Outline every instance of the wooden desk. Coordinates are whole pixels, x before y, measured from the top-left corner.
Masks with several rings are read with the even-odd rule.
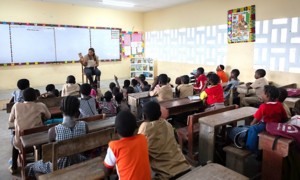
[[[61,112],[60,107],[49,107],[48,110],[49,110],[51,114],[51,118],[61,118],[62,116],[62,110]]]
[[[159,103],[160,105],[168,110],[170,116],[172,115],[176,115],[181,114],[187,112],[199,110],[202,106],[203,102],[202,100],[190,100],[187,98],[179,98],[181,99],[176,99],[165,101]]]
[[[43,132],[41,132],[23,136],[20,137],[22,144],[24,148],[30,147],[37,146],[47,143],[49,140],[47,131]],[[105,120],[102,120],[90,122],[87,123],[89,129],[89,133],[92,132],[111,127],[113,127],[115,123],[115,117],[111,117]]]
[[[249,107],[244,107],[240,108],[224,112],[204,117],[199,119],[199,123],[200,127],[199,132],[199,161],[200,165],[202,165],[206,164],[208,160],[214,161],[215,140],[216,132],[217,129],[222,126],[230,124],[235,123],[241,120],[252,118],[254,113],[257,111],[257,108]]]
[[[138,109],[140,105],[140,100],[145,98],[149,97],[149,93],[147,90],[146,92],[136,93],[134,93],[128,94],[128,103],[130,106],[131,111],[137,118],[138,113],[139,115]]]
[[[250,179],[240,174],[221,165],[213,163],[211,163],[202,167],[198,167],[194,169],[190,172],[179,178],[177,179],[180,180],[224,180],[246,180]]]
[[[275,136],[271,135],[266,132],[263,132],[259,134],[259,149],[263,149],[262,173],[262,179],[266,180],[270,179],[275,180],[280,180],[282,179],[283,159],[288,156],[293,141],[294,140],[281,137],[277,142],[277,144],[274,150],[272,150],[272,146],[275,139]]]
[[[299,99],[300,101],[300,98],[294,97],[287,97],[284,102],[289,108],[294,108],[295,104]]]

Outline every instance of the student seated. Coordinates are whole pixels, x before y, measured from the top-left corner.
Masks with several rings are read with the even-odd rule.
[[[61,141],[73,138],[84,135],[88,132],[88,127],[85,121],[75,121],[79,115],[79,111],[80,103],[76,97],[72,96],[65,96],[62,101],[60,108],[63,113],[63,120],[62,124],[59,124],[49,129],[48,134],[49,138],[49,142]],[[53,172],[51,168],[52,162],[44,162],[41,160],[27,165],[25,169],[28,176],[34,177],[36,173],[40,173],[45,174]],[[61,169],[80,162],[81,162],[87,159],[84,156],[80,154],[74,155],[67,157],[63,157],[58,160],[57,165],[58,169]]]
[[[41,98],[46,98],[59,97],[55,94],[56,92],[55,85],[53,84],[48,84],[45,89],[46,89],[46,93],[43,93],[41,96]]]
[[[134,89],[134,93],[138,93],[143,91],[142,90],[138,83],[139,82],[135,79],[132,79],[131,82],[131,84]]]
[[[277,101],[278,95],[279,97],[279,92],[277,88],[273,86],[266,85],[264,88],[264,93],[262,96],[264,103],[260,105],[259,109],[258,109],[254,115],[254,119],[251,123],[252,127],[248,130],[248,138],[246,139],[252,139],[252,141],[247,140],[246,147],[253,152],[256,153],[258,152],[258,134],[263,131],[265,130],[266,124],[266,123],[273,122],[278,122],[276,123],[285,122],[287,119],[287,115],[281,103]]]
[[[225,68],[224,65],[220,64],[221,65],[217,66],[216,70],[217,72],[218,77],[219,75],[220,81],[221,83],[225,83],[228,82],[228,77],[226,73],[224,71]]]
[[[283,88],[279,88],[278,87],[279,93],[278,101],[281,102],[286,112],[287,116],[288,120],[289,119],[291,118],[291,114],[290,109],[286,104],[285,102],[284,104],[285,99],[287,98],[288,94],[287,90]]]
[[[116,83],[112,82],[109,84],[109,88],[112,93],[115,86],[116,88]]]
[[[130,111],[129,106],[123,96],[123,93],[118,93],[117,95],[116,93],[115,99],[117,103],[117,113],[121,112],[122,111]]]
[[[254,76],[256,80],[255,79],[254,83],[246,83],[246,87],[248,90],[253,89],[255,90],[255,95],[251,95],[250,97],[245,97],[241,98],[241,106],[249,106],[254,104],[255,105],[261,104],[263,101],[264,87],[269,84],[266,78],[265,79],[266,71],[263,69],[259,69],[255,71],[255,76]]]
[[[171,124],[166,120],[161,118],[161,110],[160,105],[156,102],[150,101],[144,105],[143,109],[143,113],[144,121],[139,127],[138,134],[142,134],[146,136],[148,143],[148,148],[151,166],[152,169],[155,173],[155,177],[152,179],[175,179],[189,171],[191,167],[185,158],[175,138],[175,132]]]
[[[115,101],[114,101],[112,93],[110,91],[106,91],[108,92],[105,92],[104,96],[104,100],[100,105],[100,109],[102,109],[102,113],[106,114],[108,116],[115,116],[117,112]]]
[[[17,163],[18,155],[21,148],[20,132],[23,130],[36,127],[39,126],[43,126],[43,119],[48,119],[52,116],[51,115],[46,105],[40,102],[33,102],[36,101],[36,97],[35,90],[32,88],[28,88],[23,91],[24,103],[22,103],[18,102],[13,105],[9,118],[9,122],[14,123],[15,131],[15,135],[13,139],[12,161],[12,165],[10,168],[10,170],[12,174],[16,173],[17,167],[18,169]]]
[[[200,67],[199,67],[196,72],[195,76],[196,80],[196,84],[194,86],[194,90],[197,92],[201,92],[206,88],[207,78],[204,73],[204,68]]]
[[[23,92],[26,88],[29,88],[30,84],[29,80],[27,79],[21,79],[19,80],[18,80],[17,84],[18,90],[13,91],[11,100],[10,101],[10,102],[14,102],[14,103],[18,102],[22,102],[24,101]]]
[[[224,104],[224,100],[223,89],[220,83],[219,82],[220,80],[218,75],[214,73],[210,73],[208,76],[208,83],[210,86],[203,91],[202,92],[200,95],[200,99],[203,100],[205,100],[206,104],[206,108],[205,111],[209,111],[219,109],[225,107]]]
[[[116,131],[120,138],[120,140],[111,141],[109,144],[104,162],[104,169],[107,176],[109,176],[113,171],[115,165],[119,179],[138,180],[151,180],[151,174],[146,137],[140,134],[136,135],[134,133],[137,127],[136,120],[135,116],[131,112],[127,111],[121,111],[117,116],[115,120],[115,127]]]
[[[293,109],[293,110],[295,114],[287,123],[291,125],[294,125],[300,127],[300,100],[299,100],[297,101],[296,101],[295,105]]]
[[[98,102],[97,104],[96,99],[90,96],[89,95],[91,91],[91,85],[87,83],[83,84],[82,84],[80,88],[81,95],[80,102],[80,109],[79,107],[80,114],[80,118],[86,117],[93,116],[98,114]]]
[[[173,99],[173,95],[172,88],[168,83],[168,76],[165,74],[160,74],[157,79],[156,77],[152,85],[151,90],[149,93],[150,96],[157,96],[157,101],[159,101],[159,102]]]
[[[175,88],[177,97],[181,98],[185,98],[189,96],[192,96],[193,94],[193,85],[189,85],[190,79],[188,75],[183,75],[185,76],[181,76],[181,84],[177,87]]]
[[[67,77],[66,85],[65,83],[62,88],[62,93],[61,95],[62,97],[67,96],[79,96],[80,94],[80,88],[79,84],[76,84],[76,80],[74,76],[72,75],[71,75]]]
[[[238,69],[234,69],[231,71],[230,80],[226,86],[224,88],[224,97],[225,99],[229,99],[230,94],[230,90],[234,91],[233,94],[233,99],[238,98],[238,93],[236,91],[237,87],[238,87],[240,82],[238,78],[238,77],[240,73]]]

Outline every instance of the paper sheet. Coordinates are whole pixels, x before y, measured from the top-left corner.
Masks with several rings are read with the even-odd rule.
[[[136,47],[132,47],[131,50],[131,54],[133,55],[137,54],[136,50],[137,48]]]
[[[131,47],[129,46],[124,46],[124,55],[126,56],[130,56],[131,54]]]

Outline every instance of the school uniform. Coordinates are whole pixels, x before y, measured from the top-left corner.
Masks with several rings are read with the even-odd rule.
[[[98,115],[98,112],[96,108],[96,102],[95,98],[91,97],[87,98],[81,98],[80,101],[80,106],[79,110],[80,112],[80,116],[79,116],[80,118],[87,117],[91,116]]]
[[[207,81],[207,77],[203,74],[199,75],[196,81],[196,84],[194,85],[194,89],[198,91],[202,91],[204,88]]]
[[[207,108],[204,110],[207,111],[218,109],[225,107],[224,104],[224,100],[223,89],[221,85],[222,84],[218,84],[216,85],[215,85],[205,89],[200,95],[200,99],[202,100],[206,99],[206,102]]]
[[[76,84],[66,83],[68,84],[64,84],[62,89],[62,93],[61,95],[62,97],[67,96],[79,96],[80,88],[81,87],[77,84]]]
[[[18,149],[21,149],[20,133],[22,130],[32,128],[43,125],[42,119],[42,115],[49,119],[51,116],[51,114],[45,104],[38,102],[29,102],[25,101],[24,103],[17,103],[13,105],[9,118],[9,122],[10,122],[14,123],[15,129],[15,134],[13,142],[14,146]]]
[[[155,87],[155,89],[154,90],[149,92],[150,96],[157,96],[158,103],[159,102],[168,100],[172,100],[173,98],[173,94],[172,87],[168,84],[166,85],[164,85],[160,87]]]
[[[14,103],[19,102],[24,102],[23,91],[25,90],[15,90],[14,92],[13,90],[12,96],[14,99]]]
[[[148,151],[147,141],[144,135],[140,135],[136,135],[129,137],[124,137],[119,140],[111,141],[107,150],[106,156],[104,160],[104,164],[107,168],[112,169],[115,165],[119,179],[124,180],[151,180],[151,174]]]
[[[217,71],[217,75],[218,75],[221,81],[221,83],[225,83],[228,82],[228,77],[224,71],[223,70],[221,71]]]
[[[174,134],[174,130],[171,124],[167,122],[167,121],[163,119],[153,121],[149,122],[144,122],[139,126],[138,134],[143,134],[147,137],[149,154],[151,167],[156,174],[154,179],[169,179],[179,174],[189,170],[191,168],[189,164],[182,153],[181,149],[176,141]]]
[[[244,106],[248,106],[252,104],[259,104],[263,102],[262,96],[264,93],[264,86],[269,84],[266,78],[262,77],[255,80],[250,86],[251,87],[255,90],[255,94],[254,96],[246,97],[242,98],[241,101],[241,105]]]
[[[179,98],[184,98],[189,96],[193,96],[193,85],[187,84],[182,84],[178,86],[177,89],[179,92]]]

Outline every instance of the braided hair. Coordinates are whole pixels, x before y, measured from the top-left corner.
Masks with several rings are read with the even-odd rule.
[[[76,97],[72,96],[67,96],[63,98],[61,102],[60,109],[64,114],[65,115],[73,117],[76,117],[81,113],[79,112],[80,102]]]

